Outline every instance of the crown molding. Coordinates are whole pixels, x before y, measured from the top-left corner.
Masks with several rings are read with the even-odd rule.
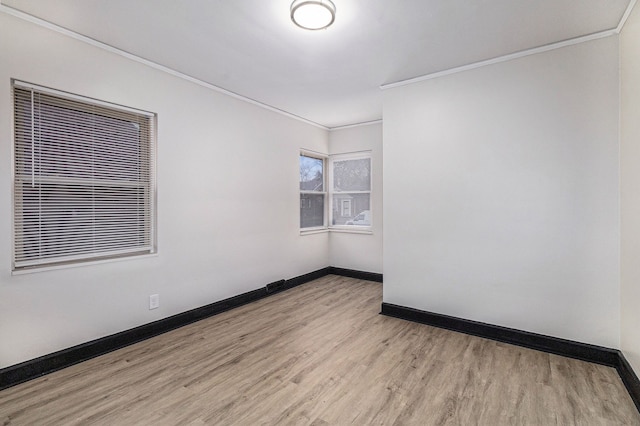
[[[612,29],[554,43],[529,49],[498,57],[465,65],[444,70],[437,72],[386,84],[379,86],[383,90],[400,87],[453,74],[475,69],[516,59],[565,47],[603,38],[617,34],[616,29]]]
[[[320,124],[259,101],[247,97],[215,85],[144,58],[102,42],[42,19],[3,4],[0,1],[0,12],[7,14],[77,40],[152,68],[200,86],[265,109],[313,126],[328,131],[330,128]]]
[[[378,120],[375,120],[364,122],[338,126],[329,128],[329,131],[334,131],[348,129],[350,128],[366,126],[378,124],[382,124],[384,120],[380,119],[376,119]]]
[[[635,5],[637,1],[638,0],[631,0],[620,21],[618,25],[615,30],[618,35],[622,30]]]
[[[599,39],[619,34],[622,30],[635,5],[638,0],[631,0],[621,18],[616,28],[595,33],[559,42],[537,47],[490,59],[448,69],[437,72],[395,82],[384,84],[379,87],[383,90],[408,85],[415,83],[445,76],[482,67],[512,60],[577,44]]]
[[[324,130],[331,131],[382,123],[382,120],[378,120],[331,127],[326,126],[262,102],[247,97],[191,76],[94,39],[5,5],[0,1],[0,12],[10,15],[56,32],[134,61],[208,89],[224,94],[231,97],[302,122]],[[513,53],[420,76],[381,85],[379,89],[384,90],[399,87],[466,71],[553,50],[619,34],[638,0],[631,0],[616,28],[599,32]]]

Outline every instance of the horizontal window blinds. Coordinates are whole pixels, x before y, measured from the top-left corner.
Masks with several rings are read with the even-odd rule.
[[[154,117],[146,113],[137,113],[129,109],[122,109],[62,95],[27,86],[14,86],[14,270],[38,266],[150,253],[155,251],[154,160]]]

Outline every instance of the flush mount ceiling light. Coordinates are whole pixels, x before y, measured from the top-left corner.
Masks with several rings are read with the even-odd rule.
[[[290,9],[292,21],[299,27],[310,30],[320,30],[328,27],[335,21],[336,6],[329,0],[294,0]]]

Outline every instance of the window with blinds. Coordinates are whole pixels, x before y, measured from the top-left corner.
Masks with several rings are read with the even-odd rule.
[[[13,85],[14,115],[14,207],[13,222],[14,250],[13,269],[17,270],[153,253],[155,249],[155,115],[153,114],[15,81]]]

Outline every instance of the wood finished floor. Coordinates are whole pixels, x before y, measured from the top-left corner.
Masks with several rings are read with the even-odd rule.
[[[328,276],[296,288],[0,392],[0,425],[262,425],[372,425],[640,425],[640,416],[614,369],[379,315],[382,293],[382,284],[341,277]]]

